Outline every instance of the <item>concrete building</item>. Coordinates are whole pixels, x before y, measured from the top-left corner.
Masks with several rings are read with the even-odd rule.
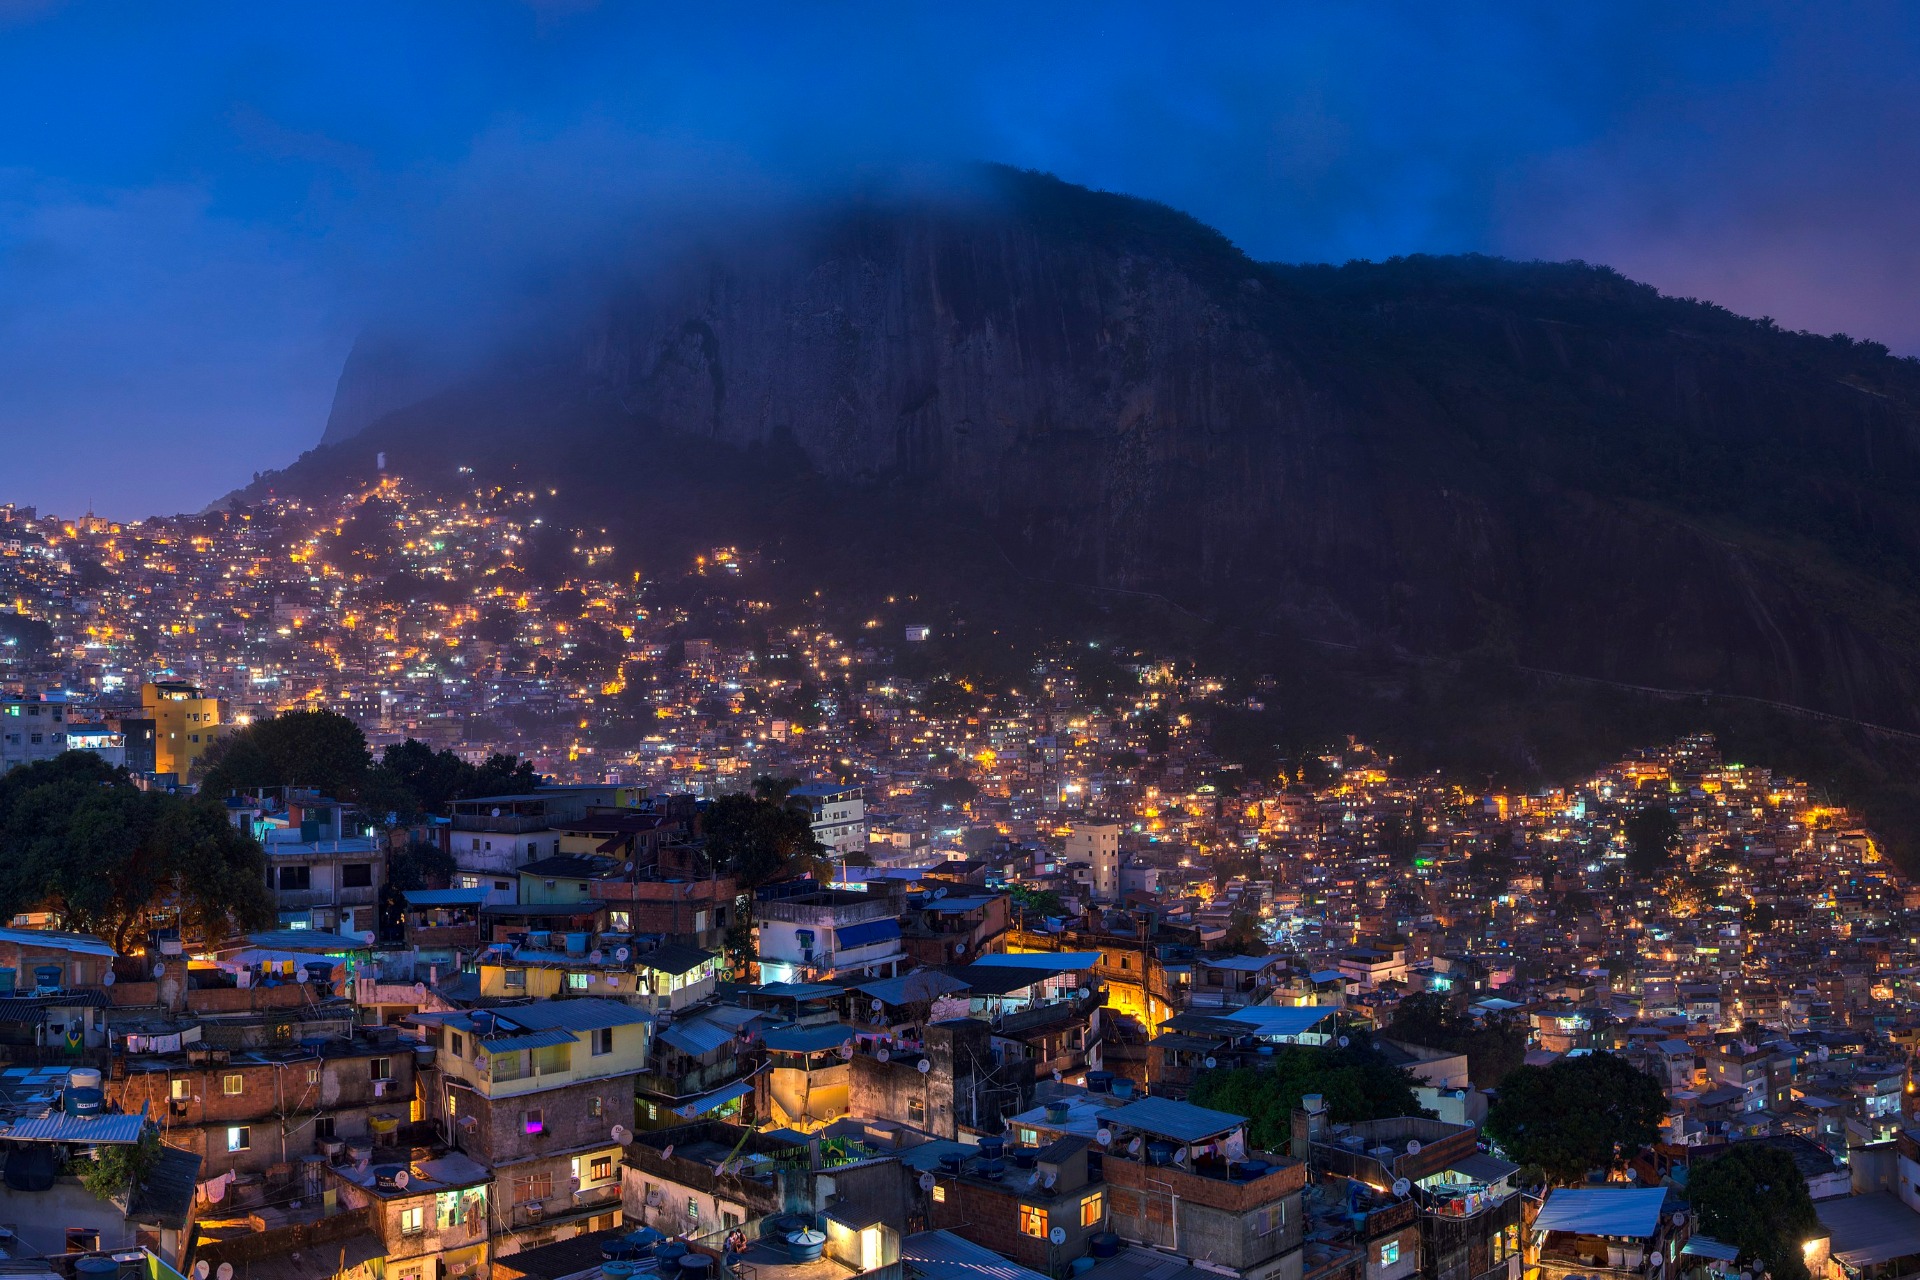
[[[63,700],[51,700],[40,697],[2,697],[0,701],[0,774],[15,767],[53,758],[68,749],[67,706]]]
[[[1121,895],[1120,877],[1121,859],[1119,847],[1120,827],[1116,824],[1081,824],[1075,826],[1066,838],[1065,856],[1068,862],[1087,862],[1091,872],[1091,889],[1095,901],[1106,903],[1117,902]]]
[[[896,898],[856,892],[827,890],[765,902],[759,905],[758,948],[762,983],[827,981],[842,977],[894,977],[905,964],[900,923],[901,903]]]
[[[143,716],[154,722],[154,774],[181,784],[188,783],[193,768],[224,733],[219,698],[204,696],[199,687],[183,681],[159,681],[143,684],[141,691]]]
[[[835,856],[866,852],[867,832],[862,788],[822,782],[799,786],[789,793],[791,798],[805,802],[809,808],[814,836]]]

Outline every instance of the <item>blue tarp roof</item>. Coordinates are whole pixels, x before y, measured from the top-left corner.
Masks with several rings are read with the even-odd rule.
[[[835,1047],[851,1040],[853,1036],[852,1029],[837,1023],[828,1025],[783,1027],[770,1030],[764,1035],[764,1043],[769,1050],[792,1052],[814,1052]]]
[[[478,906],[485,903],[491,891],[484,888],[450,888],[450,889],[402,891],[408,905],[419,907],[448,906]]]
[[[898,920],[889,918],[836,927],[835,931],[837,945],[841,950],[901,938],[901,929]]]
[[[1250,1033],[1260,1037],[1292,1037],[1309,1031],[1338,1012],[1338,1007],[1329,1005],[1287,1006],[1255,1005],[1240,1008],[1221,1016],[1222,1021],[1246,1024]]]
[[[1100,961],[1100,952],[995,953],[979,956],[974,961],[975,965],[1043,969],[1054,973],[1077,972],[1092,970]]]
[[[676,1114],[685,1119],[691,1119],[728,1102],[752,1093],[754,1087],[750,1079],[732,1083],[720,1089],[701,1096],[674,1109]]]

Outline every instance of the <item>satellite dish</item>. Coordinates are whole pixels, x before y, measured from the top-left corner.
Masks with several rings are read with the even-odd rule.
[[[1677,1211],[1671,1215],[1672,1226],[1681,1227],[1685,1225],[1686,1219],[1686,1213]]]
[[[1664,1258],[1660,1253],[1656,1252],[1649,1257],[1650,1270],[1659,1271],[1664,1265]]]
[[[877,1060],[882,1063],[887,1063],[890,1059],[891,1055],[889,1049],[883,1047],[877,1050],[876,1056]]]
[[[672,1158],[674,1147],[671,1143],[662,1149],[662,1158]]]
[[[164,963],[156,963],[153,968],[153,976],[157,979],[165,976],[166,969]]]
[[[923,1057],[918,1061],[918,1069],[921,1074],[926,1074],[930,1072],[931,1068],[931,1064],[930,1060]]]
[[[1067,1237],[1064,1229],[1056,1226],[1051,1229],[1048,1237],[1051,1243],[1056,1246],[1063,1245]]]
[[[405,1170],[400,1170],[395,1173],[393,1178],[394,1184],[397,1188],[404,1190],[409,1184],[411,1180],[411,1175]]]
[[[1422,1149],[1422,1144],[1416,1139],[1412,1139],[1407,1142],[1406,1147],[1406,1154],[1410,1156],[1419,1154]]]
[[[424,999],[428,993],[428,989],[425,983],[416,982],[414,985],[414,995],[419,999]]]
[[[965,954],[967,949],[967,944],[963,941],[959,941],[954,944],[954,952],[957,957]]]
[[[1106,1128],[1102,1128],[1097,1131],[1096,1138],[1099,1144],[1103,1146],[1108,1146],[1112,1143],[1113,1137],[1112,1131]]]
[[[109,970],[103,977],[102,982],[104,986],[110,987],[114,985],[116,980],[115,974]]]
[[[361,932],[360,936],[362,941],[369,946],[373,945],[376,940],[376,934],[372,931],[369,930]]]
[[[885,1007],[883,1000],[877,997],[871,1000],[871,1008],[875,1013],[883,1012]]]
[[[626,963],[631,957],[631,950],[625,946],[616,947],[614,954],[617,962]]]
[[[195,1280],[206,1280],[211,1273],[211,1265],[203,1259],[194,1264],[192,1274]]]
[[[631,1139],[632,1134],[625,1126],[616,1124],[611,1131],[611,1139],[617,1143],[624,1145]]]
[[[484,1072],[488,1069],[489,1063],[489,1058],[484,1052],[476,1053],[475,1060],[475,1064],[477,1069]]]
[[[1214,1056],[1209,1056],[1204,1059],[1204,1067],[1210,1070],[1217,1066],[1217,1060]]]
[[[918,1181],[918,1185],[923,1192],[929,1192],[934,1188],[936,1180],[931,1172],[924,1172],[920,1177]]]
[[[589,954],[588,958],[590,963],[597,965],[603,964],[604,956],[602,951],[598,949],[594,949]]]
[[[1406,1178],[1398,1178],[1392,1185],[1392,1191],[1395,1196],[1401,1197],[1405,1197],[1409,1192],[1411,1184]]]
[[[501,817],[501,810],[497,807],[493,807],[490,812],[490,816],[496,818]]]
[[[1135,1137],[1128,1143],[1128,1149],[1131,1154],[1138,1154],[1142,1145],[1142,1141],[1139,1137]]]
[[[855,1055],[855,1051],[851,1042],[840,1045],[839,1054],[845,1060],[851,1060]]]
[[[1063,1075],[1060,1069],[1056,1068],[1053,1072],[1053,1078],[1056,1083],[1061,1082],[1063,1078]]]
[[[1340,1048],[1345,1048],[1350,1046],[1350,1038],[1344,1034],[1338,1037],[1337,1043]]]
[[[227,1262],[222,1262],[219,1266],[215,1274],[218,1280],[232,1280],[234,1270],[232,1264]]]

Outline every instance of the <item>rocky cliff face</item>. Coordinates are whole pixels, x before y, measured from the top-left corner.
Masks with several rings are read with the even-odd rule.
[[[1920,371],[1875,347],[1782,332],[1582,266],[1421,259],[1337,269],[1257,265],[1192,221],[1161,207],[1002,172],[990,193],[959,200],[851,207],[796,221],[746,247],[693,257],[622,294],[565,341],[497,366],[459,391],[392,413],[394,379],[345,371],[333,443],[301,465],[319,475],[329,452],[388,449],[404,469],[481,457],[576,473],[603,496],[618,475],[634,495],[665,482],[649,461],[667,440],[795,447],[839,495],[906,494],[972,522],[1022,574],[1168,596],[1187,610],[1344,642],[1383,641],[1418,654],[1497,653],[1525,664],[1636,684],[1745,693],[1918,728],[1913,695],[1920,676],[1920,587],[1910,569],[1920,545]]]

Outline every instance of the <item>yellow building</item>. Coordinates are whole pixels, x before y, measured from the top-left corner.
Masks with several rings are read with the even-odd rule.
[[[142,684],[143,715],[155,722],[155,773],[162,776],[171,775],[177,782],[186,783],[194,766],[222,733],[219,700],[213,697],[204,697],[198,687],[181,681],[161,681]]]

